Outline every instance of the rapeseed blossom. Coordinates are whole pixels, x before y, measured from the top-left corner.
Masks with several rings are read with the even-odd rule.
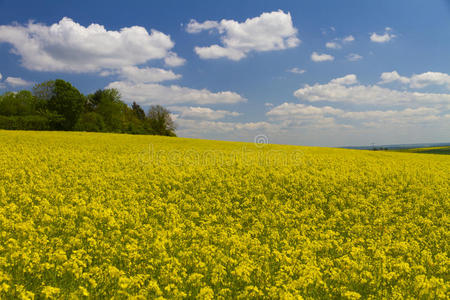
[[[359,299],[430,298],[444,299],[449,297],[449,242],[450,157],[445,155],[417,154],[269,145],[259,147],[249,144],[144,136],[66,132],[16,132],[0,131],[0,298],[38,299],[87,298],[230,299],[267,298],[298,299],[329,298]]]

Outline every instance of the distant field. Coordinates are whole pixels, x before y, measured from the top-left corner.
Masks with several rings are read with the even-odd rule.
[[[89,299],[177,299],[182,298],[215,299],[449,299],[450,243],[449,217],[450,205],[450,156],[289,146],[261,145],[151,136],[68,132],[36,132],[0,131],[0,299],[7,299]]]
[[[393,151],[403,152],[414,153],[435,154],[440,154],[449,155],[450,153],[450,146],[447,146],[443,147],[438,147],[420,148],[404,149],[396,150]]]

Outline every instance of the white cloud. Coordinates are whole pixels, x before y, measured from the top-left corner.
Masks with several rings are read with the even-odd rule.
[[[0,42],[13,44],[13,52],[21,57],[22,65],[28,69],[40,71],[58,71],[79,72],[100,71],[106,69],[117,69],[122,67],[142,64],[154,59],[167,59],[166,64],[181,64],[181,59],[176,60],[174,53],[169,50],[175,46],[170,36],[156,30],[147,31],[144,27],[136,26],[122,28],[118,31],[107,31],[104,26],[97,24],[92,24],[87,27],[80,25],[69,18],[65,17],[57,23],[48,26],[31,22],[24,26],[16,24],[0,26]]]
[[[344,110],[334,108],[329,106],[319,107],[309,105],[290,103],[285,102],[285,103],[273,108],[268,112],[266,114],[267,116],[284,119],[293,117],[294,118],[303,117],[301,118],[310,117],[315,117],[324,115],[329,114],[333,115],[342,114]]]
[[[341,45],[336,42],[327,42],[326,45],[327,48],[334,49],[341,49],[342,47]]]
[[[385,29],[385,33],[380,35],[376,33],[375,32],[370,35],[370,39],[372,42],[381,43],[385,43],[390,41],[396,37],[396,35],[389,32],[392,30],[390,27],[386,27]]]
[[[176,132],[183,136],[187,136],[198,137],[199,135],[212,134],[213,136],[217,136],[216,133],[233,133],[234,139],[236,134],[243,135],[259,133],[262,131],[266,132],[268,131],[275,132],[279,129],[279,125],[268,122],[263,121],[257,122],[248,122],[244,123],[238,122],[229,122],[205,120],[194,120],[188,119],[178,118],[175,120],[179,130]]]
[[[290,132],[291,134],[300,128],[320,129],[329,128],[348,128],[352,125],[344,124],[336,124],[336,116],[345,112],[342,110],[328,106],[320,107],[310,105],[291,103],[286,102],[273,108],[265,114],[269,117],[272,124],[276,125],[287,133]]]
[[[2,78],[2,74],[0,72],[0,81]]]
[[[297,103],[284,103],[275,107],[270,108],[266,114],[267,120],[246,123],[182,118],[177,115],[176,122],[179,128],[177,132],[180,136],[218,138],[229,140],[253,141],[255,135],[264,134],[269,137],[269,141],[277,143],[321,145],[334,145],[338,146],[383,141],[388,137],[389,143],[399,142],[398,135],[404,136],[413,132],[413,136],[419,139],[439,132],[434,136],[448,137],[449,121],[450,114],[437,108],[423,107],[401,109],[356,111],[328,106],[316,106]]]
[[[333,80],[325,84],[306,85],[294,92],[295,96],[300,99],[311,102],[326,101],[344,103],[350,103],[362,105],[368,104],[381,105],[402,105],[406,104],[410,105],[425,104],[431,105],[440,104],[445,104],[450,102],[450,94],[426,93],[403,91],[399,91],[385,88],[375,85],[357,85],[347,86],[336,80]]]
[[[347,55],[347,60],[350,61],[358,61],[362,59],[363,57],[361,55],[354,53],[349,53],[351,54]]]
[[[450,75],[445,73],[437,72],[427,72],[420,74],[415,74],[410,77],[400,76],[398,72],[394,70],[395,71],[389,72],[385,72],[381,74],[381,79],[380,83],[382,84],[394,82],[399,82],[403,84],[408,84],[412,88],[421,88],[433,85],[439,85],[444,86],[448,89],[450,89]]]
[[[184,58],[180,58],[177,54],[171,51],[169,51],[167,55],[164,59],[165,64],[170,67],[177,67],[185,64],[186,60]]]
[[[220,27],[220,24],[216,21],[206,21],[202,23],[198,23],[196,20],[192,19],[191,19],[187,26],[186,31],[189,33],[199,33],[202,31],[207,30],[216,29]]]
[[[450,75],[444,73],[436,72],[427,72],[421,74],[413,75],[411,78],[411,82],[410,86],[413,88],[422,88],[431,85],[443,85],[450,89]]]
[[[126,101],[130,102],[135,101],[140,104],[146,105],[155,104],[170,105],[177,104],[190,103],[203,105],[206,104],[231,104],[245,102],[247,99],[234,92],[226,91],[218,92],[214,93],[206,89],[199,90],[186,87],[182,87],[177,85],[166,86],[158,84],[144,83],[136,83],[121,81],[117,81],[109,84],[106,88],[114,88],[118,89]]]
[[[353,35],[350,35],[346,37],[341,40],[346,43],[347,43],[355,41],[355,37],[354,39]]]
[[[206,107],[198,107],[172,106],[168,109],[178,113],[178,118],[189,119],[196,119],[215,120],[222,119],[226,117],[235,117],[241,115],[241,113],[224,110],[214,110],[210,108]]]
[[[298,68],[299,67],[296,67],[289,69],[286,71],[292,73],[297,74],[303,74],[307,71],[306,70]]]
[[[213,46],[205,47],[195,47],[195,51],[200,58],[205,59],[210,59],[227,58],[231,60],[237,61],[242,59],[242,58],[246,57],[246,53],[242,51],[231,48],[227,48],[217,45],[211,45]]]
[[[346,44],[354,41],[356,39],[351,35],[348,36],[343,38],[336,38],[332,41],[326,43],[326,47],[330,49],[340,49],[342,48],[342,44]]]
[[[406,77],[400,76],[397,71],[393,71],[391,72],[386,72],[382,73],[380,77],[381,79],[380,83],[382,84],[389,83],[393,82],[398,81],[402,83],[409,83],[410,81],[410,79]]]
[[[403,125],[439,121],[445,118],[445,115],[441,115],[441,110],[434,108],[423,107],[413,108],[409,108],[398,110],[383,110],[353,111],[346,111],[342,109],[326,106],[320,107],[308,105],[291,103],[284,103],[271,109],[266,115],[270,117],[273,121],[293,121],[298,120],[310,123],[319,120],[335,120],[337,125],[346,125],[351,126],[361,122],[366,126],[370,127],[388,124],[396,125],[401,124]]]
[[[346,76],[334,79],[330,81],[330,84],[349,85],[353,85],[358,83],[357,76],[354,74],[348,74]]]
[[[333,61],[334,59],[335,58],[331,55],[325,54],[320,54],[316,52],[313,52],[311,55],[311,60],[315,62]]]
[[[393,122],[400,121],[398,122],[410,121],[420,121],[433,120],[439,118],[440,110],[435,108],[421,107],[416,108],[408,108],[401,110],[387,110],[383,111],[379,110],[350,112],[346,112],[340,115],[344,118],[359,120],[381,120]]]
[[[33,82],[27,81],[21,78],[17,77],[7,77],[4,82],[11,86],[16,87],[22,87],[29,86],[34,84]]]
[[[297,30],[293,25],[290,13],[285,13],[280,10],[268,13],[263,13],[258,17],[248,19],[244,22],[240,23],[236,21],[223,19],[219,22],[213,21],[206,21],[200,24],[195,20],[191,20],[187,27],[187,32],[192,33],[197,33],[206,30],[217,29],[221,37],[221,41],[223,46],[215,44],[207,47],[195,47],[195,51],[202,59],[209,59],[226,58],[237,61],[245,57],[252,51],[258,52],[280,50],[297,47],[301,42],[297,37]]]
[[[166,70],[158,68],[150,68],[146,67],[144,68],[140,68],[133,66],[122,67],[118,72],[123,79],[136,83],[141,83],[160,82],[169,80],[173,80],[181,78],[181,75],[175,73],[170,70]]]

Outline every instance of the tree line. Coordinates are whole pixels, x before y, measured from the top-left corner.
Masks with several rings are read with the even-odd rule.
[[[17,92],[6,92],[0,96],[0,129],[27,130],[54,130],[125,133],[134,134],[149,134],[169,136],[175,136],[175,125],[167,109],[159,105],[154,105],[150,107],[147,113],[135,102],[130,106],[122,101],[120,93],[115,89],[101,89],[92,94],[84,95],[70,83],[60,79],[40,83],[34,86],[32,91],[24,90]]]

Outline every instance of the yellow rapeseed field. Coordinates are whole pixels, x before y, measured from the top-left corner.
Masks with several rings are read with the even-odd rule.
[[[176,138],[93,133],[0,131],[0,299],[86,298],[145,299],[151,298],[244,299],[324,299],[329,298],[360,299],[449,299],[450,245],[449,215],[450,181],[450,156],[305,147],[245,144]]]

